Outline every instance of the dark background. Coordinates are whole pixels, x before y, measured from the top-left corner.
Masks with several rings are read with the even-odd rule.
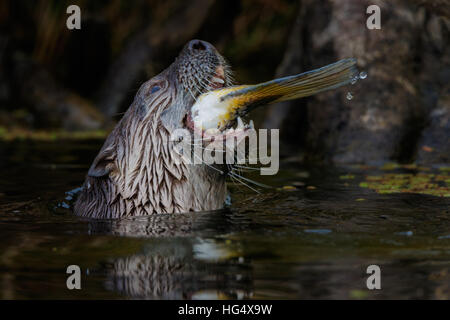
[[[141,83],[160,72],[170,64],[187,41],[196,38],[212,42],[231,63],[238,83],[255,83],[316,68],[349,57],[357,57],[360,70],[368,73],[368,78],[352,86],[306,99],[263,108],[253,114],[259,127],[281,128],[283,155],[296,155],[300,161],[347,163],[375,163],[391,161],[439,164],[450,162],[450,69],[449,28],[450,6],[448,1],[367,1],[353,0],[337,1],[323,0],[277,1],[261,0],[231,1],[205,0],[183,1],[151,0],[75,1],[43,0],[39,1],[3,0],[0,4],[0,138],[5,140],[74,138],[87,136],[104,137],[130,104]],[[381,7],[381,30],[367,30],[366,25],[366,7],[375,3]],[[66,29],[66,7],[75,3],[81,7],[81,30]],[[350,102],[345,98],[349,91],[355,96]]]

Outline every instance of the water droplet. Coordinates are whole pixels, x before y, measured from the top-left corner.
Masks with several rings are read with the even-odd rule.
[[[365,79],[367,77],[367,73],[363,71],[361,73],[360,71],[359,78],[361,79]]]
[[[352,78],[351,83],[352,85],[356,83],[358,79],[358,76],[356,76]]]
[[[346,97],[348,101],[349,100],[352,100],[353,96],[351,93],[352,92],[348,92]]]

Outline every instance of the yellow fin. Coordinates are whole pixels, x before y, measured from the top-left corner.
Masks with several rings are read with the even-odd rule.
[[[350,83],[357,76],[356,59],[351,58],[342,60],[324,67],[300,74],[277,79],[255,85],[243,86],[226,93],[223,97],[223,100],[232,99],[231,104],[243,107],[248,104],[264,104],[300,98],[313,95],[317,93],[336,88]]]

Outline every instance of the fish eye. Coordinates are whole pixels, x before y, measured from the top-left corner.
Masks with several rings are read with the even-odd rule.
[[[151,94],[156,92],[160,90],[160,87],[158,86],[154,86],[153,88],[152,86],[151,93]]]

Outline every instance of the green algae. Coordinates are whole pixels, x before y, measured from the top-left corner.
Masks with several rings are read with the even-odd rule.
[[[368,188],[373,190],[380,194],[403,193],[413,193],[424,194],[442,197],[450,197],[450,178],[448,171],[442,170],[438,173],[421,172],[424,171],[429,171],[429,168],[423,168],[411,165],[405,166],[394,164],[383,165],[382,170],[392,170],[402,168],[421,170],[416,173],[384,173],[380,175],[375,175],[365,176],[365,181],[360,182],[359,186],[363,188]]]

